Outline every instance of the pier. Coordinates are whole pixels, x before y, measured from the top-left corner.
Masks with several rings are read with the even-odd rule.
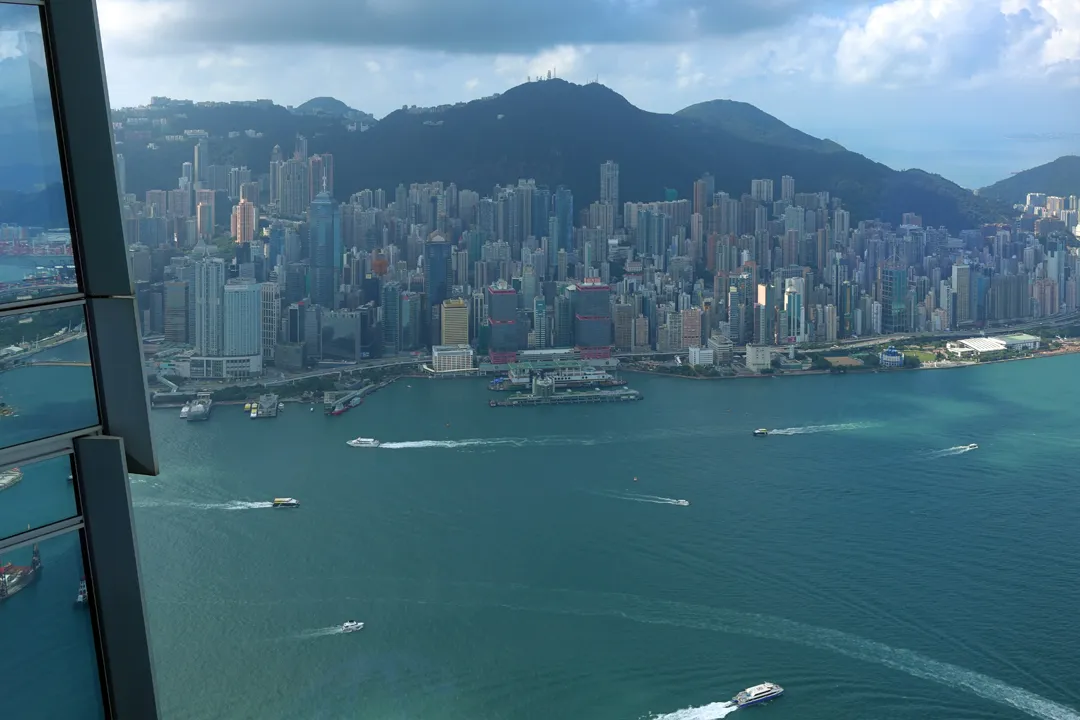
[[[530,407],[552,405],[568,405],[639,401],[643,399],[643,395],[639,391],[628,389],[607,390],[576,392],[571,391],[560,394],[541,394],[515,395],[499,401],[493,400],[489,401],[489,407]]]

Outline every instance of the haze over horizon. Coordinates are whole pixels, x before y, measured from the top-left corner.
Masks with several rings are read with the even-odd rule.
[[[314,96],[332,96],[378,118],[404,105],[435,105],[484,97],[555,69],[559,77],[576,82],[598,79],[644,110],[670,113],[697,102],[725,98],[748,102],[807,133],[835,141],[897,169],[920,167],[970,187],[982,187],[1019,171],[1080,150],[1080,137],[1068,118],[1067,108],[1080,106],[1080,5],[1056,0],[776,0],[766,3],[743,0],[705,5],[693,0],[555,0],[542,12],[528,5],[490,0],[366,0],[362,3],[314,0],[298,16],[293,6],[198,0],[100,0],[99,13],[113,105],[145,104],[152,94],[207,101],[265,98],[295,106]]]

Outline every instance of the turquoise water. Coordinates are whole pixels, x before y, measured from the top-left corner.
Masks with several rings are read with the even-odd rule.
[[[487,718],[697,719],[731,713],[720,704],[744,687],[766,680],[782,683],[788,694],[768,706],[737,711],[763,718],[1080,718],[1080,634],[1075,623],[1080,569],[1077,409],[1073,387],[1080,357],[1070,356],[960,370],[711,382],[631,375],[646,401],[631,405],[490,410],[482,381],[402,381],[337,419],[293,405],[277,420],[250,421],[238,407],[219,406],[208,423],[183,423],[174,409],[153,414],[163,475],[132,484],[161,708],[166,719],[425,718],[444,720]],[[344,441],[361,433],[384,441],[380,449],[348,449]],[[264,503],[282,494],[299,498],[299,510],[270,510]],[[359,634],[337,635],[332,629],[348,619],[367,623]],[[750,437],[757,426],[780,430],[763,439]]]

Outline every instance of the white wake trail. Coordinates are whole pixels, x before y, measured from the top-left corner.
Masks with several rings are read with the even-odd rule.
[[[137,499],[133,501],[133,506],[150,508],[155,507],[174,507],[203,510],[236,511],[274,508],[271,501],[243,501],[239,500],[214,503],[203,503],[190,501],[170,500]]]
[[[726,702],[714,702],[703,706],[686,708],[669,713],[653,716],[652,720],[718,720],[738,710],[738,706],[730,701]]]
[[[626,492],[609,491],[611,492],[600,493],[605,497],[620,500],[658,504],[671,505],[681,505],[682,501],[676,498]]]
[[[777,435],[786,436],[830,432],[849,431],[863,429],[870,426],[865,423],[841,423],[838,424],[813,425],[789,428],[773,429],[768,431],[768,436]]]
[[[961,455],[978,449],[977,446],[967,445],[963,445],[961,446],[956,446],[940,450],[934,451],[928,454],[929,458],[934,459]]]

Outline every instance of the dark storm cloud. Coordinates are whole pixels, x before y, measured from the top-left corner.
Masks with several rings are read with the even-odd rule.
[[[183,45],[316,44],[331,46],[382,46],[476,54],[529,53],[558,44],[589,44],[654,42],[677,42],[705,37],[731,35],[779,25],[811,12],[818,3],[806,0],[309,0],[305,2],[250,0],[181,0],[184,4],[183,19],[170,24],[170,39]],[[854,0],[831,0],[829,8],[847,2],[854,4]]]

